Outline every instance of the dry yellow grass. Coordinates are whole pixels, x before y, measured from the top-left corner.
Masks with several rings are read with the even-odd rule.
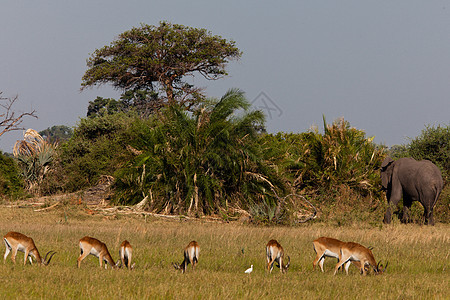
[[[450,261],[450,226],[441,224],[434,227],[411,225],[380,226],[375,228],[367,226],[335,227],[321,224],[305,225],[297,227],[259,227],[248,225],[215,223],[177,220],[171,221],[151,218],[119,216],[115,218],[88,215],[74,207],[69,206],[43,212],[35,212],[28,208],[10,208],[0,207],[0,233],[4,234],[9,231],[19,231],[32,237],[41,253],[52,249],[58,252],[48,267],[13,265],[9,257],[5,265],[0,264],[0,298],[89,298],[100,299],[137,298],[220,298],[250,298],[254,299],[269,298],[376,298],[409,299],[450,298]],[[332,275],[336,260],[328,258],[325,263],[325,274],[311,268],[315,255],[311,241],[320,236],[329,236],[374,247],[373,252],[376,259],[390,262],[387,273],[381,276],[361,276],[352,265],[350,275],[341,274]],[[83,261],[80,269],[76,269],[76,260],[79,254],[78,240],[86,234],[95,237],[106,243],[114,259],[118,260],[118,249],[122,240],[128,239],[134,247],[135,271],[99,269],[98,259],[91,256]],[[265,272],[265,244],[271,239],[277,239],[291,258],[291,267],[288,273],[283,275],[276,268],[270,275]],[[198,240],[201,249],[198,267],[194,272],[190,265],[185,275],[172,269],[171,262],[182,262],[182,249],[192,240]],[[251,264],[255,265],[253,273],[249,275],[243,273]],[[22,260],[23,254],[19,252],[18,261]]]

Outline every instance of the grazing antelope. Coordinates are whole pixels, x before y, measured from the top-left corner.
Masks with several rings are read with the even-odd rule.
[[[90,254],[95,256],[99,258],[100,267],[102,267],[102,262],[105,261],[105,269],[107,269],[107,264],[110,264],[112,268],[117,268],[119,261],[115,263],[110,254],[107,248],[106,244],[105,244],[97,239],[90,237],[86,236],[79,240],[79,246],[81,250],[81,253],[77,260],[77,265],[79,269],[80,267],[81,261],[85,258]]]
[[[318,262],[322,272],[324,272],[323,266],[325,257],[332,257],[337,258],[339,263],[339,256],[341,247],[346,243],[333,238],[325,237],[321,237],[313,241],[313,246],[315,251],[317,255],[313,263],[313,270],[314,270]],[[349,261],[345,264],[345,268],[348,274],[348,269],[351,262],[359,269],[361,269],[361,263],[358,261]]]
[[[15,259],[18,251],[24,252],[24,266],[26,263],[28,257],[31,265],[33,256],[39,264],[44,265],[48,265],[56,252],[52,250],[47,253],[42,259],[37,248],[32,238],[18,232],[8,232],[3,238],[6,248],[4,256],[4,264],[6,261],[6,259],[12,249],[11,260],[16,263]],[[47,261],[48,254],[50,254],[50,256]]]
[[[339,261],[335,268],[334,274],[336,274],[339,268],[350,261],[360,261],[360,272],[364,275],[366,275],[366,265],[373,268],[375,274],[381,274],[387,269],[388,262],[384,268],[381,262],[376,263],[375,259],[371,250],[357,243],[351,242],[347,242],[342,245],[340,250]],[[346,272],[348,275],[348,269],[346,266]]]
[[[284,250],[282,246],[275,240],[270,240],[266,246],[267,264],[267,269],[270,273],[272,272],[274,263],[277,262],[281,272],[283,273],[287,272],[288,269],[290,265],[290,258],[288,255],[288,263],[285,265],[283,265],[284,255]]]
[[[132,247],[130,243],[126,240],[124,241],[123,241],[120,247],[119,253],[121,261],[120,267],[125,266],[129,269],[134,269],[135,264],[132,264],[131,266],[132,252]]]
[[[175,269],[180,270],[181,270],[183,274],[186,270],[188,264],[191,263],[194,271],[196,265],[198,262],[199,255],[200,249],[199,244],[195,241],[191,241],[187,246],[184,251],[184,259],[181,265],[176,263],[172,263]]]

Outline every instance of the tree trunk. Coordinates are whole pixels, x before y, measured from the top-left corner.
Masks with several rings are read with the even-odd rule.
[[[166,79],[165,82],[166,93],[168,101],[168,103],[171,107],[174,104],[173,89],[172,83],[173,81],[169,79]]]

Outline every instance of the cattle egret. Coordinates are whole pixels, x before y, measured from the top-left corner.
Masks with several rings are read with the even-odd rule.
[[[251,267],[246,270],[245,273],[250,274],[253,270],[253,265],[251,265]]]

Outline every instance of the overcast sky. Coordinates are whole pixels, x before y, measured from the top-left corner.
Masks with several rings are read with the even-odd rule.
[[[352,126],[365,131],[368,136],[375,136],[375,141],[387,145],[404,144],[421,133],[426,125],[449,125],[450,117],[450,2],[414,0],[390,1],[338,1],[334,0],[286,1],[169,1],[97,1],[93,0],[61,1],[2,1],[0,12],[0,90],[8,98],[18,94],[17,112],[35,109],[39,119],[27,119],[22,125],[39,131],[55,125],[75,126],[79,119],[86,115],[88,103],[98,96],[119,98],[119,93],[108,87],[95,88],[80,92],[81,78],[86,70],[86,60],[95,49],[108,45],[121,33],[143,23],[156,25],[163,20],[194,27],[206,28],[214,34],[234,40],[243,53],[241,60],[228,64],[229,77],[213,82],[194,77],[194,83],[204,87],[209,97],[221,97],[230,87],[243,89],[255,108],[262,108],[267,116],[267,128],[269,132],[305,132],[314,124],[322,131],[322,114],[330,122],[343,116]],[[11,153],[14,142],[22,137],[22,131],[17,131],[0,136],[0,149]]]

